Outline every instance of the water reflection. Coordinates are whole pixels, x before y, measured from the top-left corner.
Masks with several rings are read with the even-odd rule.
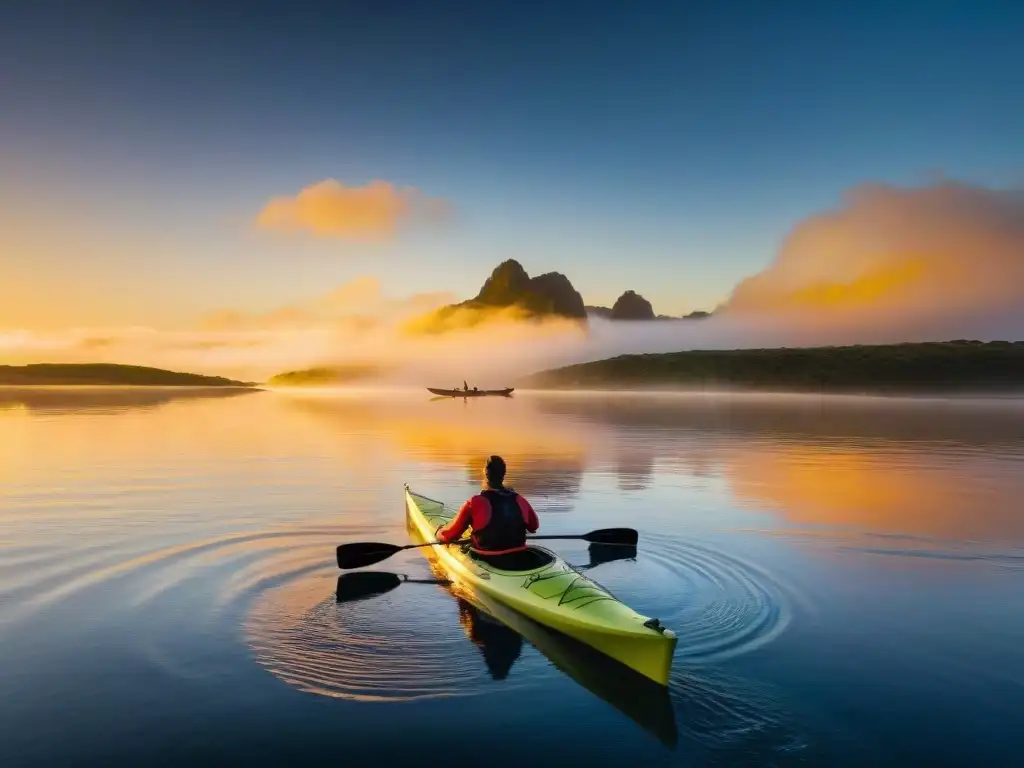
[[[908,441],[923,447],[950,445],[1019,447],[1024,434],[1024,399],[959,400],[742,394],[701,395],[586,395],[536,394],[531,398],[540,414],[573,422],[617,428],[639,429],[654,439],[710,437],[770,436],[774,439],[822,439]]]
[[[521,655],[523,644],[523,637],[478,609],[465,599],[458,598],[459,622],[468,638],[480,651],[492,679],[499,681],[507,678],[513,665]]]
[[[618,489],[624,492],[635,492],[647,490],[650,486],[653,478],[656,456],[649,448],[627,443],[616,448],[614,462],[614,471],[616,476]]]
[[[525,641],[535,648],[552,664],[585,688],[617,709],[668,746],[674,746],[678,737],[669,690],[653,683],[624,666],[572,639],[541,625],[464,584],[451,581],[432,553],[427,560],[432,579],[411,579],[391,573],[362,571],[339,576],[335,591],[335,601],[350,608],[355,603],[382,597],[405,585],[432,584],[442,587],[454,600],[464,635],[479,652],[490,680],[502,682],[510,678],[513,668],[522,656]],[[359,638],[346,632],[339,640],[344,643],[326,666],[314,650],[319,644],[311,644],[307,651],[317,656],[295,661],[294,666],[300,670],[315,667],[331,670],[337,677],[330,689],[335,692],[342,690],[339,680],[353,680],[354,673],[342,660],[352,655],[349,645],[366,648],[369,638]],[[395,663],[383,664],[384,649],[380,648],[378,657],[362,656],[359,677],[364,683],[374,677],[400,691],[408,689],[408,683],[395,676]],[[591,552],[590,567],[636,555],[636,548],[599,546]],[[278,661],[268,665],[281,677],[294,682],[296,675]],[[453,661],[463,667],[464,656],[447,648],[440,667]],[[408,662],[433,668],[438,662],[431,658],[417,658],[410,647]],[[366,612],[394,609],[394,604],[388,605],[364,606]],[[345,627],[365,623],[353,621],[352,612],[346,614]],[[482,693],[487,690],[479,685],[462,691]],[[325,678],[321,674],[317,692],[324,691]],[[391,640],[374,637],[375,647]],[[535,677],[527,669],[525,681],[535,682]],[[315,635],[323,641],[328,640],[318,629]],[[397,665],[406,672],[411,672],[404,663]],[[315,608],[307,617],[318,613]]]
[[[1024,540],[1024,518],[1019,513],[1020,474],[1024,468],[1018,457],[977,459],[930,454],[926,463],[918,453],[881,444],[842,449],[820,444],[792,444],[770,452],[735,449],[724,471],[737,500],[771,508],[797,526],[833,526],[874,533],[894,533],[948,539]]]
[[[304,744],[314,758],[337,754],[337,722],[346,721],[346,747],[378,749],[398,720],[416,740],[434,735],[441,718],[477,716],[481,728],[507,728],[511,713],[547,755],[563,747],[621,763],[649,764],[665,758],[724,764],[798,762],[882,762],[848,758],[847,744],[873,745],[881,755],[903,754],[907,763],[1010,764],[1021,749],[1013,718],[1021,711],[1024,624],[1019,597],[1024,557],[1008,551],[1023,540],[1024,426],[1020,404],[749,397],[585,397],[523,394],[512,401],[463,403],[374,395],[305,398],[174,391],[46,392],[35,389],[22,397],[5,390],[0,419],[0,643],[0,722],[9,723],[15,764],[99,763],[112,743],[133,759],[188,732],[204,744],[221,743],[228,754],[252,745],[253,732],[275,734],[271,762]],[[680,641],[668,694],[637,689],[614,661],[588,659],[588,649],[454,586],[407,583],[371,599],[339,604],[333,548],[342,541],[405,541],[399,484],[413,474],[443,498],[477,482],[480,462],[491,451],[507,455],[519,489],[575,511],[549,528],[570,532],[629,523],[642,531],[639,551],[607,551],[567,541],[558,550],[636,608],[678,629]],[[417,552],[390,560],[395,571],[430,580],[428,564]],[[936,728],[959,734],[955,744],[929,742]],[[393,738],[394,763],[411,755]],[[658,746],[685,743],[673,756]],[[912,537],[946,537],[926,546]]]
[[[953,539],[1024,540],[1024,517],[1018,514],[1021,474],[1024,470],[1024,401],[923,401],[871,398],[826,398],[754,395],[606,397],[597,408],[589,396],[537,396],[537,410],[555,421],[601,425],[616,432],[615,445],[631,447],[643,441],[645,452],[634,454],[632,461],[663,464],[683,476],[724,479],[738,503],[780,513],[794,525],[842,527],[858,531]],[[619,489],[629,489],[629,472],[618,468]]]
[[[612,544],[592,543],[588,545],[589,562],[578,569],[582,571],[600,565],[622,560],[636,560],[638,553],[637,545],[626,545]]]
[[[539,499],[538,510],[545,513],[570,511],[579,493],[592,446],[587,444],[594,431],[556,423],[538,415],[532,406],[505,399],[495,401],[482,399],[464,404],[445,398],[443,402],[431,403],[398,394],[392,399],[287,395],[289,406],[316,419],[316,423],[334,430],[341,437],[373,436],[388,440],[401,456],[463,471],[467,486],[478,486],[486,456],[501,454],[509,466],[506,482],[528,497]]]
[[[101,413],[115,415],[134,409],[155,409],[176,401],[228,399],[262,392],[257,389],[229,388],[151,387],[0,387],[0,409],[23,409],[29,413],[52,414]]]
[[[677,664],[669,688],[658,685],[583,644],[539,624],[464,584],[448,582],[436,559],[430,557],[421,564],[428,569],[424,577],[365,572],[369,586],[344,582],[360,572],[341,575],[329,600],[314,593],[323,580],[298,579],[260,595],[247,622],[249,641],[261,665],[288,684],[309,693],[361,701],[381,701],[482,696],[495,686],[520,693],[538,718],[552,717],[572,728],[581,727],[577,714],[550,692],[552,667],[627,718],[665,747],[675,748],[683,735],[691,745],[726,754],[741,754],[751,743],[764,742],[770,750],[792,745],[796,737],[781,703],[769,693],[713,669],[698,670]],[[587,568],[637,555],[630,548],[593,548]],[[462,627],[458,635],[449,630],[456,624]],[[455,606],[453,617],[444,604]],[[541,655],[527,654],[528,647]]]
[[[543,503],[537,509],[545,514],[555,512],[570,512],[573,508],[573,501],[578,497],[587,467],[584,456],[555,456],[539,461],[537,456],[514,455],[502,454],[509,465],[509,473],[505,483],[530,500],[542,499]],[[481,472],[487,453],[467,460],[465,474],[467,486],[481,484]]]

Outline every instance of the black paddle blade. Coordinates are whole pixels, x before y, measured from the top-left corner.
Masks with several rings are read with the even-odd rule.
[[[403,547],[385,543],[371,542],[356,542],[337,546],[337,563],[339,568],[346,569],[365,567],[382,561],[405,548]]]
[[[589,533],[581,538],[591,543],[615,545],[630,545],[635,546],[638,541],[638,533],[635,529],[627,528],[610,528],[596,530]]]
[[[381,595],[399,586],[403,582],[397,574],[385,572],[359,572],[350,574],[343,574],[338,577],[336,591],[336,603],[365,599]]]
[[[637,558],[637,546],[627,544],[619,545],[614,545],[598,543],[593,543],[588,546],[588,551],[590,559],[590,567],[618,560],[633,559]]]

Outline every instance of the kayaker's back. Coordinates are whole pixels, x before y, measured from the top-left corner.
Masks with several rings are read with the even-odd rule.
[[[484,466],[485,488],[465,502],[452,521],[437,529],[437,539],[447,544],[460,538],[468,528],[472,528],[472,545],[475,552],[480,555],[495,557],[521,552],[526,549],[526,533],[536,533],[539,527],[539,518],[527,500],[512,489],[504,486],[506,466],[501,456],[491,455]]]

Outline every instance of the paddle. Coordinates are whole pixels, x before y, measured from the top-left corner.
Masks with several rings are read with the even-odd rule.
[[[453,583],[448,579],[412,579],[405,575],[391,572],[362,571],[340,575],[337,580],[336,591],[336,603],[352,602],[375,597],[385,594],[405,583],[430,584],[440,586],[449,586]],[[590,561],[587,565],[576,567],[577,571],[586,571],[603,564],[618,560],[635,558],[637,554],[636,547],[631,545],[590,544]]]
[[[339,545],[336,551],[338,567],[344,569],[348,569],[364,567],[380,562],[399,552],[407,549],[427,546],[442,545],[442,542],[435,541],[418,544],[412,544],[401,546],[378,542],[358,542]],[[453,544],[468,543],[469,539],[452,542]]]
[[[368,571],[340,575],[337,579],[336,598],[337,603],[366,599],[384,594],[398,587],[403,583],[416,583],[446,586],[451,584],[451,580],[441,579],[434,580],[426,579],[411,579],[407,576],[388,572],[373,572]]]
[[[417,544],[411,544],[402,546],[378,542],[358,542],[339,545],[336,551],[338,568],[349,569],[364,567],[380,562],[403,550],[427,546],[445,545],[441,542],[434,541]],[[582,535],[576,534],[528,536],[527,540],[550,540],[554,539],[583,540],[597,544],[612,545],[635,546],[638,540],[638,531],[628,528],[597,529]],[[458,544],[469,543],[468,539],[461,539],[450,544]]]

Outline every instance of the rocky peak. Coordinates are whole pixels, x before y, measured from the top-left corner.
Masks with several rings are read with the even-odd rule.
[[[551,272],[537,276],[530,281],[530,292],[544,300],[546,305],[545,311],[572,318],[586,318],[586,311],[584,301],[581,295],[566,276],[557,272]]]
[[[631,290],[626,290],[616,301],[612,308],[611,319],[616,320],[655,320],[655,315],[651,303],[642,296]]]
[[[489,305],[506,306],[514,303],[530,290],[531,279],[520,263],[512,258],[498,265],[487,279],[476,298],[478,302]]]

